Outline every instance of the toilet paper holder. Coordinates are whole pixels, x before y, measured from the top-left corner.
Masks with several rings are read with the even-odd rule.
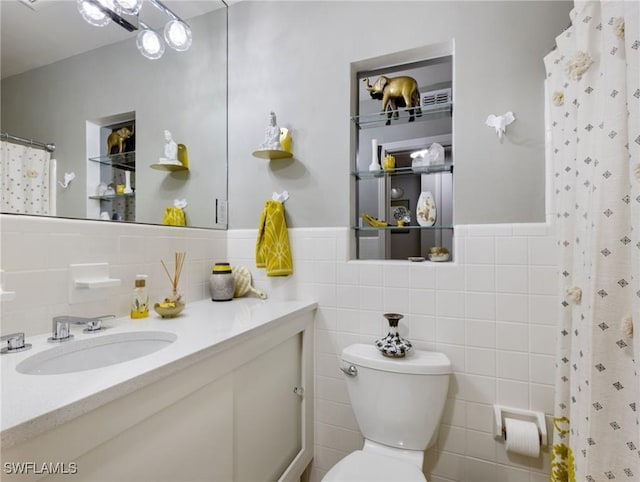
[[[531,422],[537,425],[540,444],[541,447],[546,447],[548,443],[546,424],[544,413],[537,411],[526,410],[498,405],[494,405],[494,439],[506,440],[507,436],[505,425],[505,419],[508,418]]]

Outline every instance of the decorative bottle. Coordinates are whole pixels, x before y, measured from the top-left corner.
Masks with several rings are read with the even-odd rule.
[[[412,349],[412,345],[410,341],[401,337],[398,332],[398,326],[399,320],[405,316],[397,313],[387,313],[383,315],[388,321],[389,325],[389,333],[384,337],[376,341],[375,344],[384,356],[396,358],[404,357]]]
[[[210,292],[212,301],[229,301],[233,299],[234,291],[234,280],[231,267],[228,262],[223,262],[221,263],[215,263],[210,279]]]
[[[378,157],[378,143],[377,139],[373,139],[371,140],[372,148],[372,154],[371,163],[369,166],[369,171],[377,171],[381,170],[381,168]]]
[[[131,184],[131,172],[129,171],[125,171],[125,186],[123,192],[125,194],[129,194],[133,193],[132,187]]]
[[[149,310],[149,297],[146,284],[147,275],[136,275],[135,286],[133,292],[130,315],[132,319],[148,318]]]

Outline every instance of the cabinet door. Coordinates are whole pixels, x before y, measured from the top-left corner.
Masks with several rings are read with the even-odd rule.
[[[211,481],[228,482],[232,476],[231,454],[233,433],[232,414],[232,377],[227,376],[192,393],[185,398],[148,418],[75,460],[78,468],[77,480],[113,482],[140,482]],[[102,422],[108,424],[108,419]]]
[[[302,397],[294,393],[294,388],[300,385],[301,371],[302,335],[299,334],[288,339],[271,350],[239,368],[234,374],[234,481],[265,481],[277,480],[302,448],[301,425]]]

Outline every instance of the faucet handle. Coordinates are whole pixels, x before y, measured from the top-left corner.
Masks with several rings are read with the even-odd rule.
[[[83,324],[87,326],[83,331],[83,333],[95,333],[103,330],[102,323],[103,320],[108,319],[115,318],[115,315],[111,314],[103,315],[92,318],[85,319],[81,318],[73,319],[74,323],[79,324]]]
[[[7,345],[1,348],[0,351],[1,354],[9,353],[13,353],[28,350],[33,346],[30,344],[25,344],[25,336],[24,332],[20,332],[7,335],[0,337],[0,341],[6,341]]]
[[[85,333],[91,333],[99,331],[103,330],[102,329],[102,322],[101,318],[96,320],[91,320],[86,322],[86,328],[82,330]]]

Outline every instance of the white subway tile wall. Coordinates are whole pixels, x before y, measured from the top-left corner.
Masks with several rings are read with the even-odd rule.
[[[200,229],[187,229],[93,221],[80,222],[76,220],[26,216],[0,215],[1,243],[0,266],[5,272],[3,278],[3,289],[16,292],[15,301],[1,302],[1,334],[24,331],[27,336],[49,332],[53,316],[65,314],[80,316],[93,316],[110,313],[119,316],[128,316],[130,308],[130,300],[136,274],[147,274],[150,299],[157,302],[171,293],[171,285],[161,265],[161,259],[172,269],[175,251],[187,251],[187,256],[181,277],[180,288],[187,302],[209,298],[208,281],[213,262],[226,260],[226,232]],[[69,304],[69,264],[108,262],[110,277],[121,279],[121,286],[108,289],[108,301],[100,301]]]
[[[548,476],[548,448],[538,460],[506,454],[503,443],[493,439],[493,402],[552,413],[555,339],[552,333],[557,311],[555,249],[553,232],[548,224],[524,224],[456,227],[456,263],[439,264],[398,261],[348,261],[349,229],[290,229],[294,263],[294,284],[306,284],[303,292],[319,301],[316,329],[316,448],[311,480],[319,481],[333,465],[349,453],[362,447],[362,438],[349,402],[346,385],[338,368],[340,350],[352,343],[369,343],[386,334],[388,325],[381,314],[394,311],[406,314],[400,325],[400,334],[410,339],[417,348],[442,351],[452,360],[454,372],[437,444],[426,453],[424,468],[430,482],[536,482]],[[253,249],[243,249],[255,236],[254,230],[233,230],[228,232],[230,262],[251,267],[257,285],[272,297],[285,298],[292,296],[291,290],[254,268]],[[307,270],[315,273],[312,282],[307,282]]]
[[[188,255],[182,283],[187,301],[208,298],[207,284],[212,262],[225,260],[250,267],[256,286],[277,299],[312,298],[320,303],[316,318],[316,378],[315,456],[311,479],[318,482],[336,462],[352,451],[361,448],[363,440],[349,402],[346,385],[338,368],[340,350],[352,343],[370,343],[387,333],[383,312],[396,311],[405,314],[399,329],[417,348],[442,351],[451,359],[454,371],[437,444],[426,452],[424,468],[430,482],[455,482],[498,481],[536,482],[546,479],[549,461],[548,448],[538,460],[506,454],[503,443],[493,439],[493,402],[552,413],[557,285],[553,232],[548,224],[516,224],[455,227],[455,263],[348,261],[350,230],[342,228],[289,229],[294,263],[293,277],[269,278],[254,265],[255,230],[217,231],[103,223],[4,215],[0,217],[2,233],[2,258],[4,289],[17,292],[16,300],[2,303],[2,333],[21,330],[31,334],[48,332],[51,317],[57,314],[93,315],[110,311],[121,317],[128,314],[129,297],[135,273],[149,273],[151,298],[165,297],[169,286],[159,260],[171,261],[175,250],[186,250]],[[106,307],[103,302],[68,305],[68,264],[86,262],[110,262],[110,276],[123,279],[122,286],[115,289]]]

